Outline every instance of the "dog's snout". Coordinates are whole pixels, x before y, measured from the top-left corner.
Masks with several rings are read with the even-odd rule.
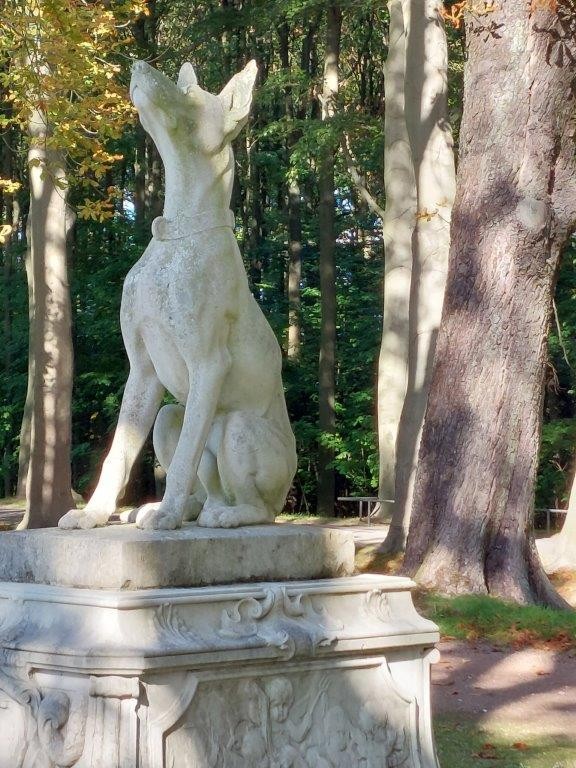
[[[142,73],[151,68],[147,63],[141,60],[136,60],[132,65],[132,73]]]

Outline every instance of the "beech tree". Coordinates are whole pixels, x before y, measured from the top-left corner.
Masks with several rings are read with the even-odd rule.
[[[384,221],[385,258],[383,327],[379,364],[378,399],[380,455],[380,497],[384,506],[387,499],[394,499],[392,521],[383,549],[394,553],[404,548],[410,520],[411,499],[422,426],[430,384],[434,351],[444,296],[450,238],[450,218],[455,189],[455,171],[451,132],[447,120],[447,91],[448,51],[444,27],[440,14],[442,3],[438,0],[394,0],[390,4],[390,46],[386,74],[387,82],[385,148],[385,172],[387,199]]]
[[[334,161],[335,149],[331,140],[327,140],[322,152],[319,176],[319,261],[321,304],[320,348],[319,359],[319,421],[320,437],[318,479],[318,515],[332,516],[335,498],[335,479],[333,466],[334,452],[330,442],[335,430],[336,323],[335,204]],[[339,65],[342,12],[336,0],[329,0],[327,4],[326,44],[323,89],[321,99],[323,121],[330,121],[334,116],[339,84]]]
[[[388,517],[394,508],[396,468],[396,445],[399,425],[408,383],[410,325],[410,292],[412,272],[412,243],[417,207],[416,183],[405,112],[406,86],[406,57],[410,6],[400,0],[390,0],[388,4],[390,19],[389,43],[385,71],[385,85],[386,91],[384,145],[384,171],[386,206],[383,217],[384,250],[383,325],[378,367],[377,400],[379,451],[379,479],[380,517]]]
[[[489,593],[521,602],[562,603],[542,571],[531,532],[543,397],[543,378],[552,296],[560,254],[576,222],[575,99],[576,52],[572,1],[511,0],[486,8],[486,13],[464,13],[467,47],[458,174],[446,292],[416,476],[411,523],[404,568],[423,585],[447,592]]]
[[[28,391],[21,432],[20,487],[26,483],[26,512],[20,528],[55,525],[61,514],[72,506],[70,462],[72,369],[71,312],[67,272],[66,243],[73,217],[66,201],[71,177],[79,177],[84,185],[98,189],[98,181],[117,158],[106,149],[106,141],[120,135],[120,129],[132,115],[124,93],[113,80],[118,69],[107,57],[118,41],[117,20],[136,12],[144,12],[144,5],[130,2],[117,3],[114,13],[102,6],[66,0],[51,2],[31,0],[27,2],[6,2],[3,6],[3,22],[0,41],[3,52],[2,81],[14,106],[11,115],[3,118],[3,125],[17,124],[29,132],[29,153],[30,204],[27,231],[28,247],[27,268],[30,326]],[[97,200],[87,198],[79,207],[81,215],[102,221],[113,213],[109,194]],[[67,161],[73,165],[72,175],[66,171]]]

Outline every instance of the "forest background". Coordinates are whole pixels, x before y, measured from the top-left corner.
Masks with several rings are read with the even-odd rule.
[[[236,179],[232,206],[236,214],[238,239],[254,295],[274,328],[284,353],[284,378],[289,411],[298,442],[299,468],[289,503],[296,512],[315,511],[322,445],[332,450],[337,495],[375,495],[378,485],[378,443],[376,433],[376,375],[382,325],[383,224],[359,190],[359,183],[383,209],[384,68],[390,19],[382,1],[350,0],[341,6],[340,85],[334,118],[322,120],[322,84],[326,35],[326,3],[319,0],[270,1],[254,0],[199,0],[194,3],[151,1],[139,19],[126,26],[120,45],[109,56],[116,68],[115,79],[127,97],[131,61],[141,57],[174,78],[183,60],[195,63],[203,88],[216,92],[253,56],[260,64],[252,119],[235,145]],[[104,171],[71,165],[71,176],[86,176],[90,186],[71,184],[69,202],[79,215],[70,235],[69,260],[75,368],[72,420],[72,487],[88,496],[114,429],[127,369],[118,320],[122,280],[148,242],[151,220],[162,212],[162,166],[156,150],[134,117],[105,147],[115,162]],[[19,483],[19,443],[27,387],[29,319],[25,264],[29,187],[26,137],[14,124],[4,126],[1,148],[1,221],[12,221],[13,231],[0,246],[3,370],[0,380],[0,475],[5,497],[16,493]],[[557,285],[549,343],[544,421],[535,507],[563,506],[569,491],[576,434],[574,395],[576,356],[576,248],[569,248],[564,256]],[[336,302],[335,431],[323,432],[319,425],[318,361],[321,344],[322,303],[331,294]],[[328,150],[335,156],[335,275],[321,275],[319,205],[322,158]],[[457,148],[462,101],[463,31],[449,25],[449,115]],[[146,447],[124,502],[140,501],[156,494],[151,446]],[[9,119],[12,108],[10,98],[2,98],[2,117]],[[320,291],[321,279],[331,281],[330,291]]]

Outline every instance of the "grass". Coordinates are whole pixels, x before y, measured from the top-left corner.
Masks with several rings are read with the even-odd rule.
[[[523,737],[516,732],[512,733],[503,728],[496,730],[480,727],[472,721],[461,717],[441,717],[435,719],[434,728],[439,762],[442,768],[477,768],[489,766],[496,768],[576,768],[576,755],[574,742],[568,743],[545,737]]]
[[[481,640],[499,646],[523,647],[530,646],[561,650],[576,649],[576,612],[556,610],[538,606],[520,606],[485,596],[473,596],[443,597],[430,593],[419,593],[417,597],[418,608],[423,614],[437,623],[443,636],[474,641]]]
[[[10,496],[6,497],[0,498],[0,507],[16,511],[17,510],[23,508],[25,504],[24,500]]]

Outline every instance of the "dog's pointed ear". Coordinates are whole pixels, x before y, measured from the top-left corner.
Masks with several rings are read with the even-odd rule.
[[[223,89],[219,95],[223,105],[225,113],[224,136],[226,141],[231,141],[236,137],[247,121],[252,101],[253,90],[258,72],[256,61],[252,59],[242,71],[234,76]]]
[[[195,86],[198,84],[197,76],[191,62],[186,62],[181,65],[177,82],[177,86],[184,92],[186,93],[190,87]]]

